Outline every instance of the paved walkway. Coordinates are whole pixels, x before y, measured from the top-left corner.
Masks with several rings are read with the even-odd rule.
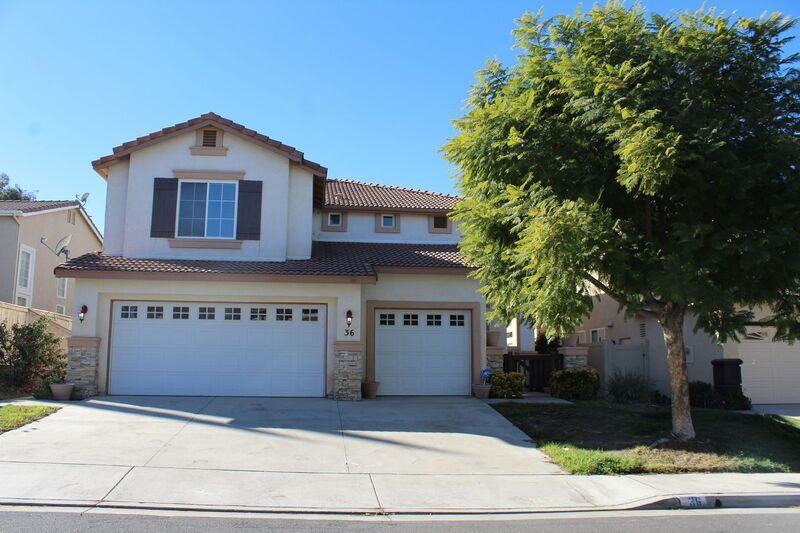
[[[519,512],[633,507],[679,495],[800,495],[800,475],[736,474],[657,476],[571,476],[561,473],[523,434],[481,401],[465,398],[387,399],[356,403],[309,400],[205,398],[109,398],[66,404],[54,415],[0,436],[0,503],[232,510],[394,513]]]

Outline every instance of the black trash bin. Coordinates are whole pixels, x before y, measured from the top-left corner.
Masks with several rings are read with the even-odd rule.
[[[742,379],[741,370],[742,360],[737,358],[727,358],[723,359],[715,359],[711,361],[713,368],[713,382],[714,390],[723,394],[730,393],[734,393],[741,390]]]

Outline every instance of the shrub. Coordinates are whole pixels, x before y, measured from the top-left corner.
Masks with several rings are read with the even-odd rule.
[[[497,372],[492,374],[489,380],[491,384],[490,397],[497,398],[519,398],[523,397],[524,375],[518,372]]]
[[[42,318],[30,324],[17,324],[8,328],[6,322],[0,323],[0,375],[7,385],[32,390],[39,390],[51,383],[64,381],[66,372],[66,355],[61,351],[59,338],[48,331],[49,319]]]
[[[651,390],[650,402],[655,405],[664,405],[666,406],[671,405],[671,398],[665,395],[656,389]]]
[[[556,397],[568,400],[589,400],[595,398],[599,390],[599,377],[597,371],[593,368],[587,367],[585,368],[577,368],[554,371],[551,376],[551,394]]]
[[[751,399],[745,395],[740,388],[734,391],[728,392],[723,392],[715,390],[711,392],[708,398],[708,406],[715,409],[736,410],[750,410],[752,406]]]
[[[633,370],[627,369],[623,371],[616,369],[608,382],[608,392],[612,400],[618,403],[646,403],[650,397],[650,387],[648,381],[642,373]]]
[[[701,381],[692,381],[688,383],[689,388],[690,406],[697,408],[702,408],[707,406],[709,397],[712,391],[712,385],[709,383]]]

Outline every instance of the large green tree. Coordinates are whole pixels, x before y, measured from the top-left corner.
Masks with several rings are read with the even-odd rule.
[[[550,337],[569,335],[592,308],[593,295],[601,291],[613,297],[629,313],[653,313],[663,328],[671,379],[673,434],[682,441],[694,438],[683,337],[684,320],[689,311],[697,316],[699,327],[723,341],[741,334],[754,317],[748,308],[767,305],[775,313],[765,323],[776,326],[778,339],[800,337],[800,183],[798,179],[800,83],[793,65],[797,58],[784,52],[795,21],[777,14],[754,20],[704,10],[667,17],[648,15],[643,7],[612,3],[548,20],[529,13],[517,21],[518,64],[506,67],[493,60],[479,73],[464,116],[454,122],[459,134],[444,146],[445,157],[459,168],[459,188],[465,198],[457,211],[463,234],[461,249],[472,263],[496,318],[508,319],[520,312],[527,322],[545,325]]]
[[[26,191],[18,184],[11,186],[10,183],[10,179],[8,175],[4,173],[0,173],[0,200],[35,200],[35,192]]]

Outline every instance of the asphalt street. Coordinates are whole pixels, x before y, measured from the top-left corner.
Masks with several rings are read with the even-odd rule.
[[[67,532],[164,533],[269,531],[292,532],[390,532],[394,533],[417,532],[450,533],[492,530],[507,533],[538,531],[572,533],[607,531],[617,533],[647,533],[761,531],[773,533],[796,532],[800,521],[800,509],[777,509],[611,512],[579,513],[498,517],[425,517],[315,518],[242,515],[219,516],[196,513],[129,514],[94,510],[87,512],[75,510],[67,512],[44,510],[0,509],[0,532],[18,533]]]

